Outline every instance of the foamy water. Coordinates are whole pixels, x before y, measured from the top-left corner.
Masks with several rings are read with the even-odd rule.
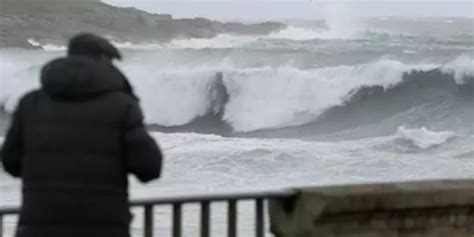
[[[400,19],[384,18],[375,27],[354,16],[349,9],[327,9],[325,27],[310,23],[292,25],[278,32],[262,36],[241,36],[225,34],[209,39],[179,39],[164,43],[137,44],[126,42],[114,42],[124,54],[124,61],[115,63],[129,78],[141,100],[147,123],[155,125],[152,134],[166,154],[163,178],[144,187],[131,177],[131,198],[194,193],[227,192],[236,190],[271,189],[315,185],[441,178],[474,178],[474,135],[473,117],[474,46],[465,36],[472,33],[461,18],[444,23],[440,19],[424,22],[406,19],[399,23]],[[31,45],[42,46],[45,50],[0,49],[0,105],[5,113],[11,113],[22,95],[28,91],[39,87],[39,70],[47,61],[65,54],[64,47],[30,40]],[[18,204],[20,200],[20,183],[0,171],[0,204]],[[198,236],[197,206],[187,206],[185,210],[186,236]],[[244,236],[252,235],[252,212],[249,204],[242,204],[239,232]],[[215,206],[213,235],[222,236],[226,228],[223,207]],[[164,234],[169,233],[169,209],[159,209],[155,214],[160,221],[156,230]],[[139,237],[142,221],[138,210],[131,232]],[[10,234],[16,220],[8,218],[7,230]],[[331,11],[342,12],[346,14],[331,14]],[[5,114],[0,122],[7,123]],[[0,142],[5,131],[1,131]]]
[[[235,131],[246,132],[271,128],[278,128],[304,124],[315,120],[327,109],[345,103],[350,92],[362,86],[379,86],[389,88],[401,82],[404,74],[414,70],[428,71],[438,68],[455,76],[457,82],[463,84],[462,77],[473,76],[472,65],[473,59],[467,56],[461,56],[444,65],[426,64],[410,65],[394,60],[387,59],[356,66],[343,66],[303,69],[283,65],[279,67],[240,68],[230,65],[207,66],[162,68],[152,62],[147,63],[139,58],[124,62],[121,66],[141,98],[147,122],[167,126],[173,126],[186,124],[199,117],[208,114],[212,108],[210,101],[210,89],[215,80],[216,72],[223,72],[223,82],[230,100],[225,107],[223,119],[230,124]],[[2,87],[0,95],[0,102],[7,111],[11,112],[20,97],[27,91],[39,86],[37,78],[41,64],[30,64],[28,54],[13,61],[8,53],[2,55]],[[45,58],[55,56],[46,53]]]

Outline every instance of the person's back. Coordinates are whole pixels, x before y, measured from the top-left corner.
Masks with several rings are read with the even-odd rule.
[[[125,78],[113,65],[92,55],[72,53],[67,57],[54,60],[43,68],[41,78],[42,88],[25,95],[19,103],[2,150],[2,160],[6,171],[23,179],[23,201],[17,233],[18,237],[39,236],[129,236],[129,223],[131,219],[128,205],[127,174],[133,172],[141,181],[148,181],[159,177],[161,166],[161,154],[155,142],[146,132],[138,102],[133,95]]]

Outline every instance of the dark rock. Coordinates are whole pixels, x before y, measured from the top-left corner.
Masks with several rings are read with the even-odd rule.
[[[13,47],[32,48],[27,39],[33,38],[37,41],[65,45],[69,37],[79,32],[89,32],[104,35],[119,41],[128,41],[133,43],[152,42],[166,42],[176,38],[211,38],[220,33],[262,35],[283,29],[287,26],[281,23],[269,22],[256,24],[224,23],[214,21],[204,18],[182,19],[174,19],[168,14],[154,14],[133,8],[122,8],[111,6],[96,0],[0,0],[0,47]]]

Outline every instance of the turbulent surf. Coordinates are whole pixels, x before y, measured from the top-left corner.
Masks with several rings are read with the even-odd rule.
[[[132,197],[172,193],[255,188],[270,188],[319,184],[433,178],[473,177],[474,139],[474,51],[472,18],[376,18],[351,24],[334,19],[327,21],[293,21],[283,22],[289,27],[263,35],[237,35],[226,33],[207,38],[176,39],[165,42],[152,42],[140,44],[133,42],[116,43],[124,55],[124,60],[116,65],[127,75],[140,98],[147,124],[166,154],[165,173],[158,189],[146,188],[132,184]],[[38,75],[40,68],[48,61],[65,54],[64,45],[32,39],[28,42],[38,49],[0,48],[0,137],[4,135],[10,118],[20,97],[25,93],[39,86]],[[16,203],[19,199],[19,185],[1,173],[0,191],[6,190],[7,195],[0,195],[0,203]]]

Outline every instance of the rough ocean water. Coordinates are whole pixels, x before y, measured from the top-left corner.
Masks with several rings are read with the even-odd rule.
[[[116,63],[130,79],[140,97],[148,126],[166,154],[163,178],[146,186],[139,185],[131,178],[131,198],[180,194],[272,189],[313,185],[443,178],[474,178],[474,33],[472,18],[379,18],[351,22],[327,21],[324,26],[318,21],[288,21],[290,27],[280,32],[261,37],[221,35],[211,39],[175,40],[169,43],[141,45],[119,44],[124,54],[124,61]],[[0,105],[3,109],[0,119],[0,136],[4,135],[9,117],[21,95],[38,86],[38,71],[47,61],[64,54],[64,46],[44,45],[44,50],[0,49]],[[0,205],[20,203],[20,183],[0,171]],[[185,215],[186,235],[197,235],[198,221],[193,212],[198,207],[188,206]],[[224,212],[217,207],[213,217],[217,223],[213,231],[219,236],[224,229]],[[160,232],[168,232],[169,210],[165,209],[156,214],[162,221],[158,227]],[[250,235],[252,216],[242,215],[240,230],[244,237]],[[140,220],[137,216],[132,233],[139,235]],[[250,213],[247,205],[242,204],[243,213]],[[10,219],[10,232],[14,222]]]

